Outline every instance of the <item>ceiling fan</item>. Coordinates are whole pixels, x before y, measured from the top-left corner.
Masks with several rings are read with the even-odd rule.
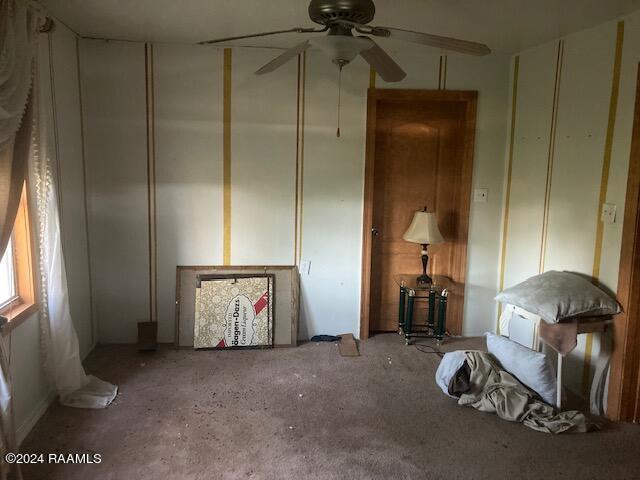
[[[323,36],[315,36],[287,50],[255,72],[261,74],[272,72],[313,45],[324,51],[341,70],[346,65],[359,55],[372,67],[381,78],[387,82],[396,82],[401,80],[407,75],[401,68],[370,36],[395,39],[472,55],[485,55],[491,52],[488,46],[480,43],[392,27],[369,26],[375,15],[375,6],[372,0],[311,0],[308,10],[310,18],[313,22],[320,24],[323,28],[294,28],[204,41],[199,44],[210,44],[242,39],[288,33],[299,33],[303,34],[329,32]]]

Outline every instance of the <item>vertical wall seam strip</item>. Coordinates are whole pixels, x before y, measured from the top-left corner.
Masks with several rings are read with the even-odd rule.
[[[151,305],[152,301],[152,263],[151,230],[151,222],[150,218],[151,214],[150,197],[151,193],[150,180],[150,169],[149,132],[150,127],[149,122],[149,71],[148,48],[148,43],[144,43],[144,58],[145,92],[145,124],[146,128],[145,132],[146,136],[146,156],[147,178],[147,193],[148,249],[148,266],[149,304],[149,318],[152,322],[153,315]]]
[[[549,145],[547,167],[542,229],[539,262],[539,273],[543,273],[544,269],[547,244],[548,227],[550,204],[551,189],[552,183],[555,151],[558,111],[562,73],[564,49],[564,40],[559,40],[558,44],[556,70],[550,131]]]
[[[604,225],[600,217],[603,206],[606,201],[615,128],[619,94],[623,48],[624,40],[624,21],[619,21],[617,27],[615,49],[608,120],[602,168],[598,208],[596,216],[596,234],[592,275],[595,281],[599,282],[604,230]],[[593,334],[589,333],[586,338],[582,382],[582,392],[587,392],[589,387],[591,370],[593,345]]]
[[[593,276],[598,281],[600,273],[600,263],[602,251],[603,231],[604,233],[603,223],[600,219],[600,213],[606,200],[612,153],[614,132],[615,129],[620,83],[623,43],[624,41],[624,21],[618,22],[616,39],[615,54],[613,69],[610,102],[606,138],[601,177],[599,200],[598,204],[599,208],[596,217],[596,237],[594,253]]]
[[[88,179],[88,175],[86,161],[86,151],[84,121],[83,106],[83,100],[81,78],[80,56],[79,49],[79,37],[76,35],[76,61],[78,88],[80,126],[81,152],[83,187],[83,201],[85,228],[85,237],[87,252],[87,266],[89,295],[91,334],[92,345],[96,343],[95,320],[95,314],[93,276],[90,235],[88,197],[87,189]]]
[[[293,265],[297,265],[298,261],[298,236],[299,220],[298,216],[299,212],[299,168],[300,146],[300,123],[301,107],[300,103],[301,99],[301,69],[302,55],[298,53],[297,64],[297,76],[296,99],[296,143],[294,189],[294,226],[293,231],[294,237],[293,260]]]
[[[232,59],[232,49],[225,47],[224,52],[223,79],[223,265],[231,265],[231,93]]]
[[[446,91],[447,85],[446,87],[447,83],[448,63],[448,56],[444,55],[443,77],[442,84],[442,89]]]
[[[518,91],[519,71],[520,55],[514,57],[512,97],[511,104],[511,114],[510,135],[508,157],[504,210],[503,213],[503,226],[500,265],[499,289],[501,292],[504,288],[504,283],[506,262],[509,214],[512,176],[514,153],[516,122],[517,100]],[[498,315],[496,331],[500,334],[500,318],[502,311],[502,304],[500,303],[498,307]]]
[[[153,306],[153,320],[157,322],[158,314],[158,308],[157,304],[158,300],[158,246],[157,223],[157,199],[156,190],[157,186],[156,177],[156,160],[155,149],[156,145],[155,112],[155,68],[154,45],[150,43],[150,62],[151,112],[151,127],[152,169],[152,177],[153,203],[152,207],[153,217],[153,258],[154,272],[153,276],[154,286],[153,294],[154,294],[152,306]]]
[[[145,82],[146,104],[146,135],[147,143],[146,147],[147,165],[147,186],[148,232],[149,290],[149,311],[150,321],[155,322],[157,319],[157,310],[156,306],[157,300],[157,257],[156,246],[155,177],[155,141],[153,75],[153,45],[146,42],[144,46],[145,56]]]
[[[302,68],[301,91],[301,103],[300,126],[300,146],[299,169],[299,195],[298,193],[299,205],[297,208],[299,209],[298,218],[298,241],[297,264],[300,263],[302,255],[303,231],[303,218],[304,196],[304,160],[305,138],[305,119],[306,97],[306,63],[307,53],[306,51],[302,53]]]
[[[447,73],[448,55],[440,55],[439,61],[438,84],[438,90],[446,90]]]
[[[57,184],[57,190],[56,194],[60,220],[59,225],[61,237],[61,241],[64,245],[64,226],[62,221],[63,217],[62,190],[62,169],[60,164],[59,145],[59,137],[57,113],[57,103],[56,96],[54,56],[52,35],[53,37],[53,30],[47,33],[49,72],[50,96],[52,115],[52,124],[55,158],[55,168]]]

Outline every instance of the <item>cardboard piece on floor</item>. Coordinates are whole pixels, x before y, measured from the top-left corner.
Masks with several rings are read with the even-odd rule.
[[[341,335],[341,340],[339,344],[339,351],[342,356],[351,357],[359,356],[357,344],[352,333]]]

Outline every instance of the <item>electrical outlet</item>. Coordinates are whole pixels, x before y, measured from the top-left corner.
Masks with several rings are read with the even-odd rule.
[[[310,271],[311,261],[307,260],[303,260],[305,261],[301,261],[299,266],[300,274],[306,275],[310,275]]]
[[[474,189],[474,202],[477,203],[487,203],[488,199],[488,189],[484,188],[480,189]]]
[[[602,208],[601,217],[602,222],[609,224],[614,224],[616,220],[616,205],[609,203],[605,203]]]

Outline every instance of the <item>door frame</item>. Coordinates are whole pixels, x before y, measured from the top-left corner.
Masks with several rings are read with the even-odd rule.
[[[640,421],[640,295],[633,295],[640,290],[640,64],[639,62],[637,77],[635,107],[628,175],[617,292],[617,297],[624,311],[614,319],[613,343],[607,406],[607,417],[617,421]]]
[[[462,173],[462,198],[466,198],[461,216],[465,219],[462,224],[461,238],[467,240],[471,194],[475,138],[477,103],[478,91],[444,90],[379,89],[373,87],[368,89],[365,157],[362,260],[361,288],[360,339],[367,339],[370,335],[370,304],[372,241],[374,185],[375,149],[377,126],[376,116],[378,102],[385,101],[416,103],[429,101],[454,102],[466,103],[465,114],[465,122],[466,126]],[[466,248],[464,254],[457,258],[455,264],[455,272],[463,288],[466,275]],[[463,324],[450,325],[453,331],[460,332]]]

